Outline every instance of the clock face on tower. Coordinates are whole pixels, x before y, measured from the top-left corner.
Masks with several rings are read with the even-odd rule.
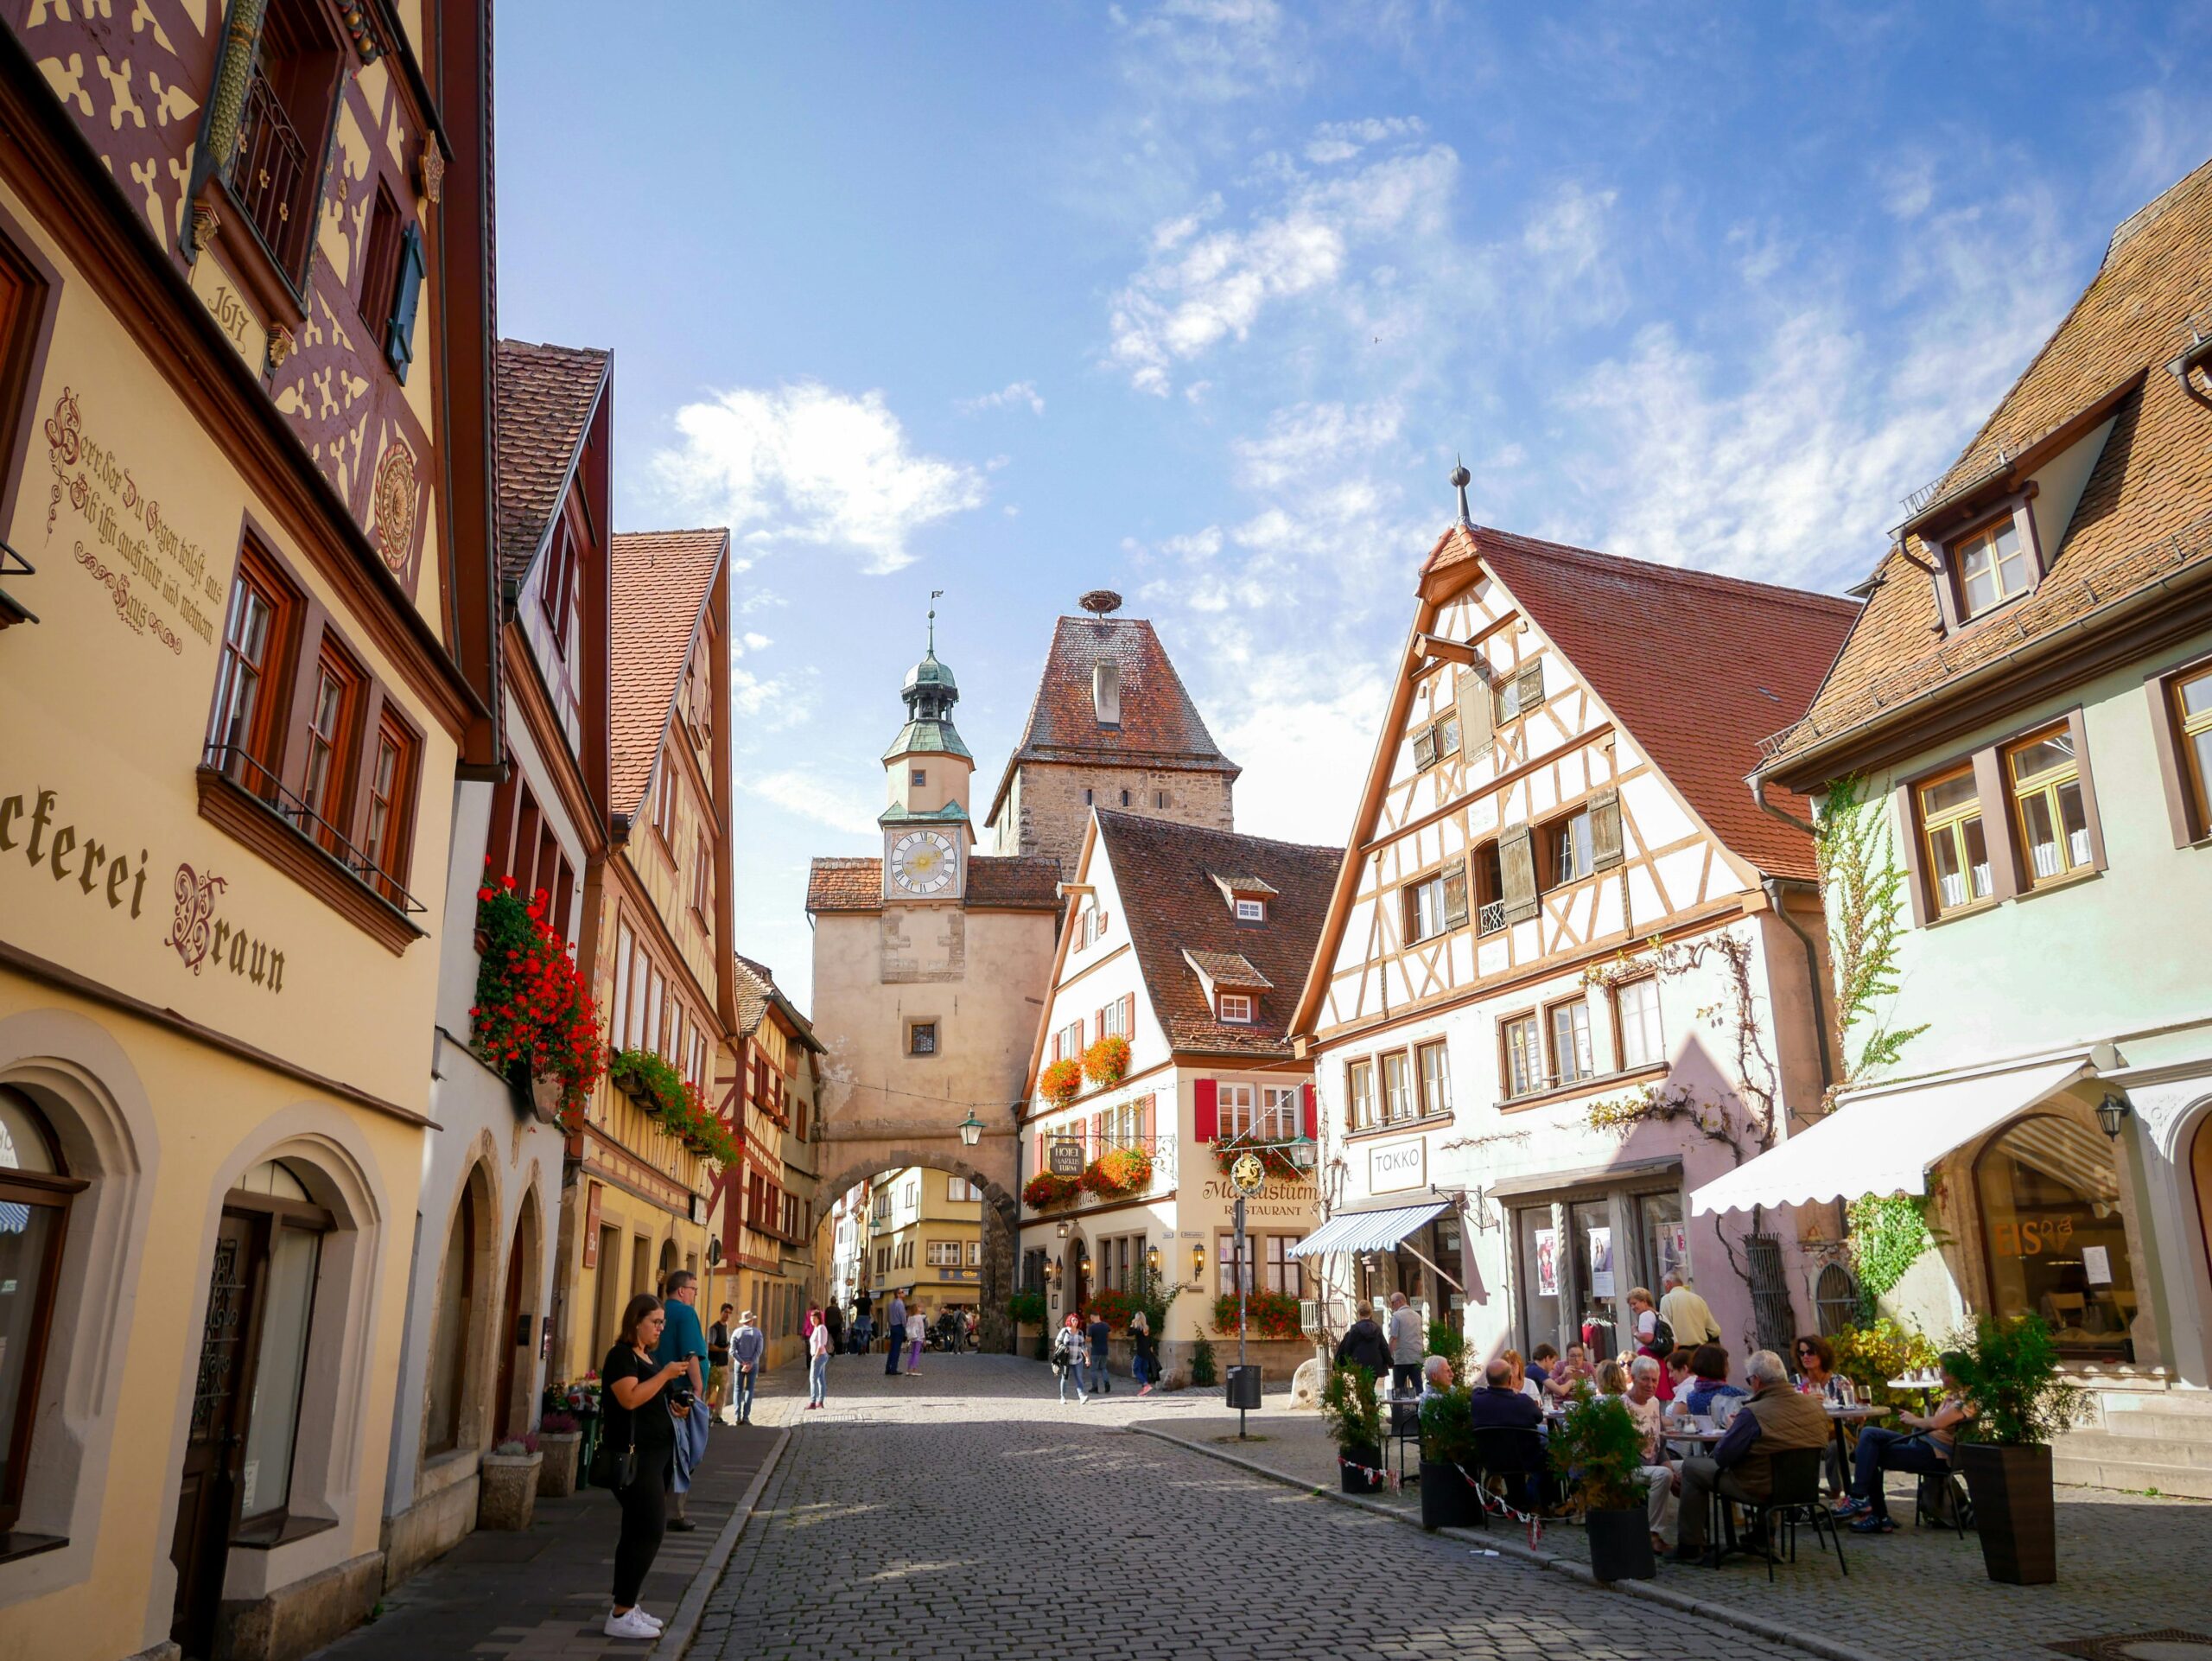
[[[934,830],[914,830],[899,836],[890,846],[888,865],[893,885],[901,892],[922,898],[946,894],[952,888],[957,873],[957,847],[951,837]]]

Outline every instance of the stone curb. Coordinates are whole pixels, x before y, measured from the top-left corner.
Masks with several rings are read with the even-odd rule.
[[[766,1484],[791,1440],[791,1430],[784,1428],[713,1545],[654,1648],[648,1653],[647,1661],[679,1661],[696,1637],[705,1607]]]
[[[1832,1661],[1895,1661],[1893,1657],[1882,1656],[1757,1616],[1727,1605],[1706,1601],[1643,1581],[1605,1581],[1597,1579],[1586,1565],[1501,1536],[1497,1531],[1449,1528],[1433,1531],[1560,1574],[1595,1588],[1650,1602],[1722,1623]],[[1274,1469],[1254,1461],[1140,1424],[1123,1429],[1213,1459],[1314,1497],[1363,1510],[1419,1530],[1419,1515],[1382,1502],[1343,1493]]]

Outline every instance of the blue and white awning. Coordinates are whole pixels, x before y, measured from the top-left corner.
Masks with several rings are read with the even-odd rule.
[[[1287,1256],[1295,1258],[1338,1252],[1362,1252],[1394,1249],[1408,1237],[1449,1208],[1450,1201],[1440,1200],[1398,1208],[1349,1213],[1338,1216],[1288,1249]]]

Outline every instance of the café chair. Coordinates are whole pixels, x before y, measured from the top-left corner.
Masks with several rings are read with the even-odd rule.
[[[1766,1499],[1735,1502],[1745,1510],[1753,1530],[1764,1541],[1770,1581],[1775,1580],[1777,1525],[1783,1531],[1790,1563],[1796,1560],[1796,1528],[1801,1520],[1811,1525],[1818,1545],[1824,1537],[1833,1543],[1840,1569],[1847,1579],[1848,1573],[1836,1524],[1821,1499],[1821,1482],[1825,1448],[1788,1449],[1773,1454],[1770,1464],[1770,1491]]]

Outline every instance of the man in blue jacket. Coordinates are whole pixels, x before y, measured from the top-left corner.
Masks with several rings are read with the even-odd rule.
[[[691,1402],[703,1402],[703,1367],[708,1351],[704,1333],[695,1307],[698,1294],[696,1276],[687,1270],[671,1272],[664,1288],[664,1324],[654,1359],[661,1365],[682,1364],[688,1369],[678,1387],[687,1384]],[[665,1526],[673,1531],[690,1531],[697,1526],[685,1515],[690,1474],[704,1453],[709,1413],[696,1410],[677,1423],[679,1450],[676,1463],[671,1511]]]

